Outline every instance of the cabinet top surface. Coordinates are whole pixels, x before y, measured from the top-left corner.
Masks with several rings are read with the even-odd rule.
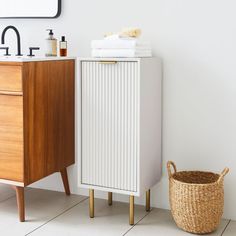
[[[117,62],[136,62],[141,63],[145,61],[145,62],[156,61],[161,62],[161,59],[158,57],[148,57],[140,58],[136,57],[130,58],[115,58],[117,57],[109,58],[102,58],[86,57],[79,57],[76,59],[80,62],[110,62],[108,61]]]
[[[80,57],[76,59],[79,59],[77,60],[84,61],[138,61],[147,59],[151,59],[154,57],[141,58],[135,57],[129,58],[131,57],[127,58],[122,58],[120,57],[116,58],[118,57],[106,58],[90,57]]]
[[[25,56],[21,57],[13,57],[11,56],[7,57],[3,56],[5,57],[0,57],[0,62],[26,62],[43,61],[50,61],[67,60],[74,60],[77,58],[75,57],[29,57]]]

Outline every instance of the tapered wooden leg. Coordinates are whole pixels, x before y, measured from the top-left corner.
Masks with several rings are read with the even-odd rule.
[[[95,190],[91,189],[89,191],[89,210],[90,218],[94,218],[94,191]]]
[[[19,218],[20,222],[24,222],[25,220],[25,209],[24,194],[24,187],[20,187],[16,186],[15,188],[16,192],[16,196],[17,200],[18,210]]]
[[[146,211],[149,212],[150,210],[150,188],[146,193]]]
[[[108,205],[111,206],[112,204],[112,192],[108,192]]]
[[[60,171],[64,187],[66,195],[70,196],[68,195],[72,194],[70,192],[69,182],[68,179],[67,170],[65,167],[64,169]]]
[[[134,196],[130,196],[130,208],[129,217],[129,221],[130,225],[134,225]]]

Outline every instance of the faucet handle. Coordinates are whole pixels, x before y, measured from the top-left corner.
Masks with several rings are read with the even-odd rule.
[[[11,56],[11,54],[9,54],[9,47],[0,47],[0,50],[6,50],[6,54],[5,52],[4,56]]]
[[[32,57],[36,55],[33,54],[33,50],[40,50],[40,47],[29,47],[29,55],[26,56]]]

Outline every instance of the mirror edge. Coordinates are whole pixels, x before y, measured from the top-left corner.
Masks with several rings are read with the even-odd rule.
[[[57,18],[61,15],[62,7],[62,0],[58,0],[58,10],[55,16],[45,17],[39,17],[41,16],[35,17],[1,17],[0,15],[0,19],[53,19]]]

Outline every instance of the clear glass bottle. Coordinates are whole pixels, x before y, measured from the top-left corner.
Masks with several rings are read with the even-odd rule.
[[[65,40],[65,36],[63,36],[61,37],[60,46],[60,56],[62,57],[66,57],[67,55],[67,41]]]
[[[49,31],[49,36],[46,40],[46,51],[45,56],[49,57],[53,56],[57,56],[57,40],[58,39],[54,38],[53,30],[51,29],[46,30]]]

